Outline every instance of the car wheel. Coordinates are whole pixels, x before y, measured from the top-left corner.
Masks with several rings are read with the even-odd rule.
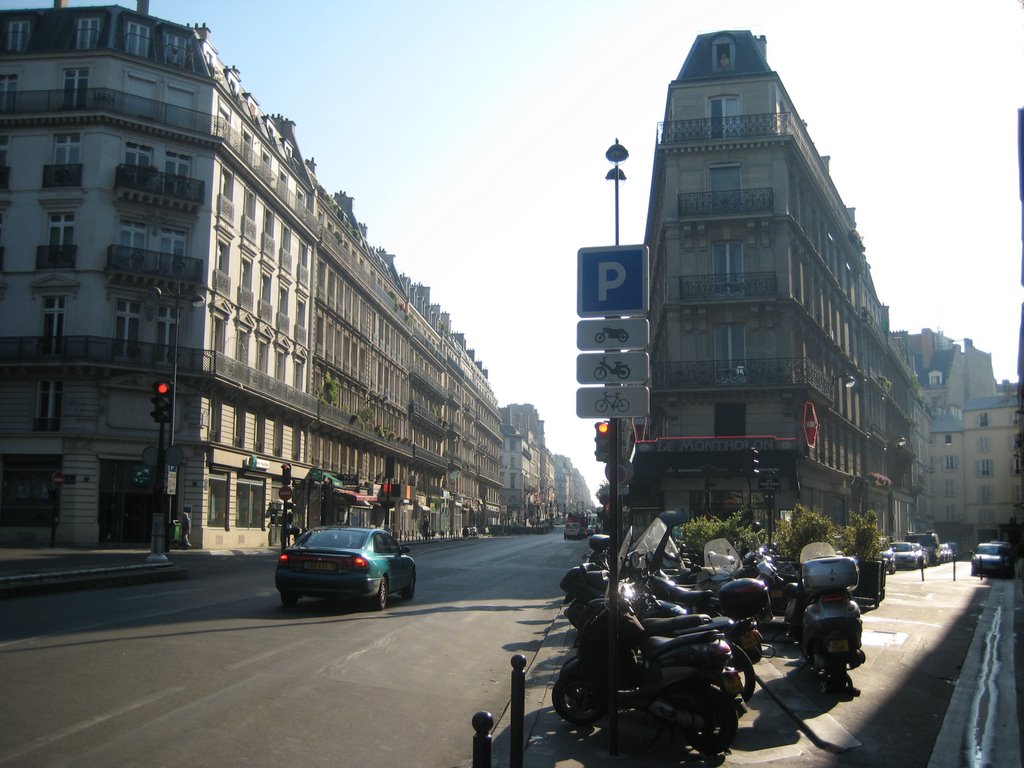
[[[383,611],[387,607],[389,590],[389,585],[387,576],[383,576],[380,580],[376,594],[371,600],[371,609],[378,611]]]
[[[407,587],[400,591],[400,596],[406,600],[412,600],[415,594],[416,580],[416,572],[413,570],[410,577],[410,581]]]
[[[280,597],[283,607],[294,607],[297,603],[299,599],[299,595],[294,592],[289,592],[285,591],[280,593]]]

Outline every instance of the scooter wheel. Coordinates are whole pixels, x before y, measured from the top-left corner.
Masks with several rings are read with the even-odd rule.
[[[596,722],[605,714],[607,707],[607,695],[605,690],[575,673],[563,668],[552,689],[552,703],[555,710],[565,721],[578,725],[590,725]]]
[[[744,702],[748,702],[754,693],[756,685],[756,677],[752,662],[744,650],[736,644],[732,649],[733,665],[739,673],[743,682],[743,687],[741,695]]]
[[[703,689],[696,691],[696,699],[700,704],[700,711],[696,712],[703,722],[702,727],[684,730],[687,743],[703,755],[712,756],[722,753],[730,748],[735,738],[738,728],[738,717],[734,703],[734,698],[716,686],[708,685]],[[682,709],[688,709],[694,699],[694,691],[684,683],[669,688],[663,696],[665,700]],[[672,694],[676,688],[680,689],[678,698]]]

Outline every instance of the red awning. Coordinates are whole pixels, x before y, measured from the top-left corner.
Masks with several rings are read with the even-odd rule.
[[[347,504],[354,507],[371,508],[377,500],[376,496],[364,494],[358,492],[345,490],[336,490],[335,494],[339,497]]]

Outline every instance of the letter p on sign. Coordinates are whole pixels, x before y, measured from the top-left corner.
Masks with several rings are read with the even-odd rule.
[[[624,265],[618,262],[600,262],[598,265],[598,301],[607,303],[609,291],[616,289],[622,286],[626,279],[626,269]]]

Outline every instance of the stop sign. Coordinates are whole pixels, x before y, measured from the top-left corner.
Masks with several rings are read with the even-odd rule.
[[[62,471],[56,471],[52,473],[51,479],[52,485],[56,488],[60,488],[64,482],[64,475]]]
[[[282,501],[289,501],[292,497],[292,488],[289,486],[281,486],[278,493],[279,497]]]

